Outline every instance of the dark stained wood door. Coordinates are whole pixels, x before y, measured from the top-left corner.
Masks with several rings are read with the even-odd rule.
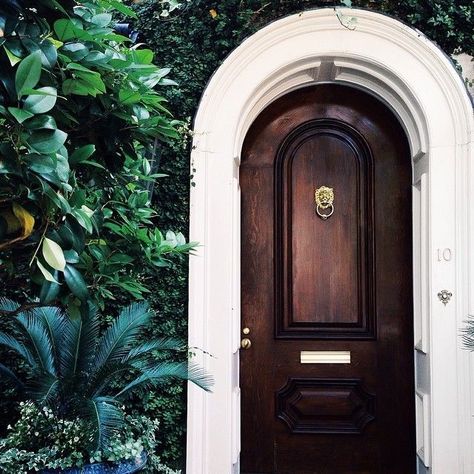
[[[242,199],[242,337],[251,340],[250,348],[241,350],[242,432],[241,473],[257,474],[411,474],[415,472],[415,446],[413,340],[411,161],[406,135],[395,117],[387,107],[369,94],[347,86],[326,84],[297,90],[275,101],[257,119],[247,134],[243,149],[240,176]],[[334,213],[325,220],[316,214],[315,190],[323,186],[333,188]]]

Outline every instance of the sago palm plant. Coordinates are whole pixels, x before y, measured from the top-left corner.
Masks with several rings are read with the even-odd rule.
[[[26,397],[40,407],[48,406],[59,419],[86,419],[90,427],[95,450],[106,448],[110,439],[123,428],[123,412],[121,408],[124,399],[134,392],[149,389],[170,378],[190,380],[205,390],[209,390],[213,380],[202,369],[185,361],[181,362],[159,361],[156,356],[157,352],[176,348],[178,341],[170,339],[155,340],[139,343],[139,336],[149,322],[152,313],[145,302],[126,307],[105,331],[100,331],[100,319],[96,311],[91,307],[82,318],[73,319],[55,307],[39,307],[10,317],[9,332],[0,332],[0,345],[12,350],[26,362],[28,374],[24,380],[10,368],[0,363],[0,375],[11,380]],[[20,306],[10,300],[0,299],[0,310],[5,313],[16,313]]]

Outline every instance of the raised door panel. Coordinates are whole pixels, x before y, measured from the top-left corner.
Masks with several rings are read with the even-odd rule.
[[[374,274],[373,249],[373,165],[369,148],[357,131],[345,124],[334,120],[315,120],[296,128],[285,140],[278,152],[275,165],[276,267],[276,335],[280,338],[331,338],[362,339],[375,337],[373,278]],[[323,186],[332,188],[334,196],[334,213],[326,220],[316,213],[315,191]]]

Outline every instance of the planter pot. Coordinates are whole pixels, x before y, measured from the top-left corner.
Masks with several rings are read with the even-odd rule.
[[[139,472],[143,470],[147,461],[147,455],[144,450],[140,455],[135,458],[115,463],[110,462],[87,464],[80,468],[70,468],[62,470],[58,469],[50,469],[42,470],[39,474],[131,474]]]

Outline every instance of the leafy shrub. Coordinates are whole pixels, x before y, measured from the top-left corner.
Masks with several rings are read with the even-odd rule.
[[[158,268],[170,264],[167,255],[188,252],[192,247],[180,233],[167,232],[166,237],[155,227],[156,212],[150,204],[150,190],[154,181],[162,176],[153,169],[153,150],[159,141],[166,142],[179,137],[177,125],[165,105],[165,99],[154,88],[174,85],[167,77],[169,69],[161,69],[153,64],[154,55],[151,50],[132,45],[128,38],[114,32],[113,10],[133,16],[133,12],[119,2],[108,0],[85,1],[66,11],[58,2],[45,0],[37,5],[24,0],[23,4],[12,2],[16,9],[1,7],[0,18],[4,24],[4,34],[0,39],[0,119],[2,126],[0,135],[0,276],[16,294],[38,296],[41,303],[61,302],[73,311],[91,297],[103,309],[106,300],[140,298],[149,291],[142,269],[146,267]]]
[[[89,443],[87,427],[83,419],[63,420],[58,419],[48,407],[39,408],[31,402],[22,403],[20,407],[20,418],[14,427],[9,426],[9,433],[7,438],[0,440],[0,471],[6,474],[25,474],[43,469],[64,469],[76,467],[80,468],[85,464],[97,462],[115,462],[119,460],[134,459],[145,451],[149,454],[146,470],[143,472],[173,474],[171,470],[162,465],[159,458],[156,454],[156,439],[159,423],[143,416],[126,416],[126,423],[123,430],[109,445],[107,449],[90,453],[85,448]]]
[[[169,69],[154,66],[154,53],[117,32],[116,15],[133,18],[134,12],[117,0],[90,0],[76,3],[72,0],[5,0],[0,3],[0,245],[0,277],[4,296],[14,297],[25,310],[50,304],[61,305],[76,320],[87,315],[88,300],[92,298],[101,309],[107,308],[106,322],[112,320],[120,306],[148,294],[164,274],[159,270],[172,263],[171,255],[178,260],[193,247],[180,232],[159,232],[157,211],[150,201],[156,180],[163,177],[158,171],[160,143],[168,143],[186,133],[186,125],[173,119],[161,91],[174,86],[174,82],[168,79]],[[13,423],[17,415],[14,402],[18,397],[18,391],[3,386],[0,410],[3,424]],[[0,356],[3,363],[15,362],[16,372],[29,373],[26,363],[14,357],[11,351],[2,350]],[[140,403],[135,403],[134,414],[144,413]],[[170,391],[183,391],[182,386],[167,385]],[[157,417],[156,408],[147,411],[152,419]],[[165,284],[174,292],[174,281],[167,280]],[[0,327],[9,326],[5,318],[0,318]],[[177,278],[176,287],[182,288],[183,282]]]

